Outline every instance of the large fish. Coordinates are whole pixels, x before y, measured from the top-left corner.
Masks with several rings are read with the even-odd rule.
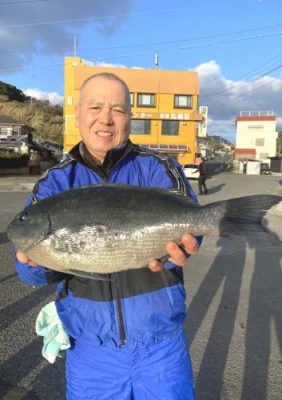
[[[188,231],[195,235],[229,236],[238,235],[252,236],[266,230],[262,223],[266,211],[281,201],[281,196],[269,195],[250,196],[212,203],[202,207],[190,198],[174,191],[163,189],[134,187],[136,186],[106,184],[80,187],[66,191],[40,201],[18,214],[8,227],[7,234],[10,240],[33,260],[44,266],[57,271],[90,277],[96,273],[110,273],[130,269],[136,269],[146,266],[149,260],[155,258],[160,259],[165,258],[165,246],[168,240],[173,240],[179,243],[183,233]]]

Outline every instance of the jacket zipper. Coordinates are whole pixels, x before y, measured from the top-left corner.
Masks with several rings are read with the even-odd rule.
[[[119,278],[117,274],[111,274],[110,276],[113,295],[114,300],[116,301],[117,309],[118,325],[119,335],[119,339],[120,345],[125,345],[126,343],[126,337],[125,330],[123,313],[122,300],[119,282]],[[109,181],[109,176],[107,176],[103,175],[103,181],[107,184]]]
[[[119,333],[119,340],[121,345],[125,345],[126,343],[126,339],[124,321],[122,304],[122,300],[120,291],[119,278],[116,274],[110,274],[112,275],[112,279],[111,279],[114,298],[116,300],[117,308],[118,323]]]

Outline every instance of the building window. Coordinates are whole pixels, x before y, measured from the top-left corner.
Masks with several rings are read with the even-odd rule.
[[[264,125],[250,125],[249,124],[248,129],[264,129]]]
[[[259,159],[264,160],[262,159],[267,159],[269,155],[269,153],[259,153]]]
[[[131,133],[133,134],[137,134],[150,135],[151,133],[151,120],[132,119],[131,122]]]
[[[256,138],[255,142],[255,146],[259,147],[260,146],[264,146],[265,140],[264,142],[264,138]]]
[[[179,121],[163,120],[162,123],[162,135],[174,136],[178,136],[179,134]]]
[[[155,107],[156,103],[155,94],[143,93],[138,93],[137,98],[137,106],[140,107]]]
[[[175,95],[174,98],[174,108],[192,108],[192,95]]]
[[[1,127],[0,129],[0,133],[3,134],[10,135],[14,132],[13,131],[12,127]]]
[[[131,106],[134,106],[134,93],[130,93],[130,102]]]

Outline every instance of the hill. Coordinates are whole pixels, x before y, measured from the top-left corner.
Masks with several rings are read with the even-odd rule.
[[[219,142],[223,143],[227,145],[231,145],[232,143],[228,140],[221,136],[215,135],[211,135],[210,138],[215,141],[218,142]]]
[[[22,91],[11,85],[0,81],[0,115],[7,116],[30,126],[35,129],[34,136],[46,139],[50,139],[61,143],[63,134],[63,108],[58,105],[53,105],[48,101],[42,101],[25,95]]]

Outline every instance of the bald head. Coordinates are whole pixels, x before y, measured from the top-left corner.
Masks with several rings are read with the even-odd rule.
[[[116,75],[112,73],[104,72],[100,72],[102,73],[97,73],[92,75],[85,80],[82,84],[80,88],[78,102],[78,104],[81,104],[84,92],[86,86],[95,79],[104,79],[117,82],[118,83],[122,86],[125,93],[126,107],[128,112],[130,113],[131,111],[131,100],[130,93],[129,89],[127,85],[121,78]]]

